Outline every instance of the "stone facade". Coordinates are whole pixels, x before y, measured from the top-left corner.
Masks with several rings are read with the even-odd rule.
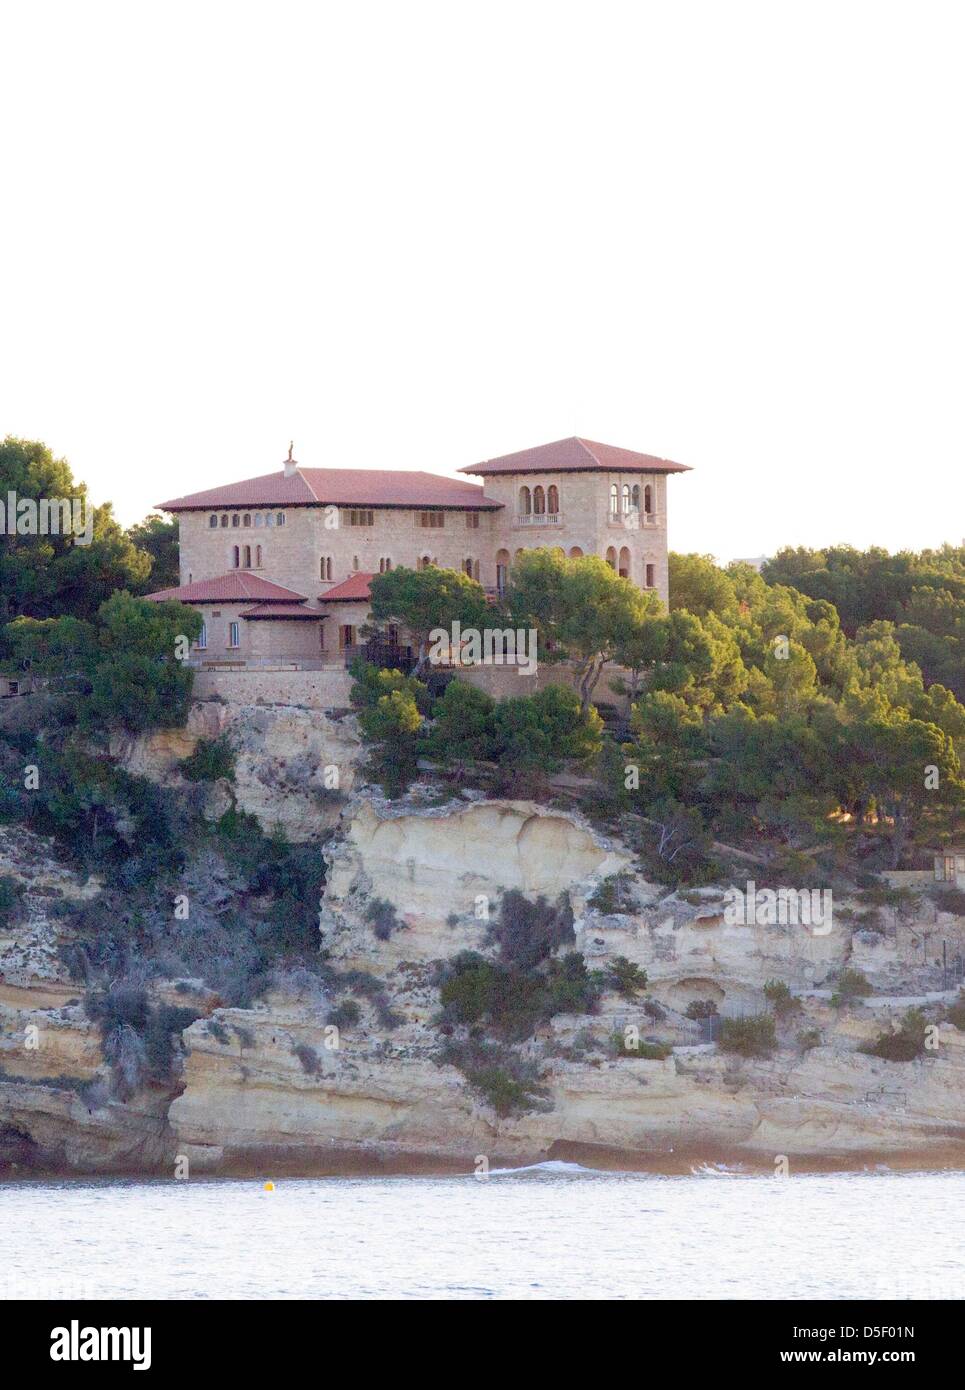
[[[243,571],[300,594],[316,616],[315,621],[246,618],[245,605],[203,604],[207,646],[198,650],[201,661],[259,663],[290,657],[305,662],[337,663],[369,616],[364,600],[323,602],[326,594],[352,576],[377,574],[388,568],[420,568],[429,563],[466,572],[493,593],[503,588],[514,560],[527,549],[551,547],[570,557],[597,555],[630,581],[668,602],[667,473],[682,466],[601,446],[603,462],[587,453],[588,467],[573,459],[573,445],[585,449],[585,441],[567,440],[478,467],[485,485],[456,483],[428,474],[352,473],[350,501],[345,502],[344,471],[301,469],[289,459],[283,473],[166,503],[180,521],[180,579],[182,587]],[[325,502],[321,479],[331,488],[333,477],[343,479],[340,503]],[[402,504],[386,478],[402,480],[402,492],[414,505]],[[438,494],[437,484],[452,488],[441,504],[421,502]]]

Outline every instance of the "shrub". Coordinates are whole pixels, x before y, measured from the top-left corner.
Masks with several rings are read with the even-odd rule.
[[[361,1015],[361,1011],[357,1001],[350,999],[341,1001],[329,1011],[326,1022],[341,1029],[350,1028],[359,1022]]]
[[[719,1044],[722,1050],[735,1053],[747,1057],[764,1057],[769,1055],[777,1045],[774,1018],[769,1013],[738,1018],[722,1018],[720,1023]]]
[[[148,1081],[166,1085],[173,1080],[177,1050],[174,1038],[200,1016],[196,1010],[163,1004],[152,1005],[144,988],[136,984],[122,983],[106,991],[89,991],[85,999],[85,1011],[88,1017],[99,1024],[104,1055],[111,1067],[114,1092],[121,1100],[127,1100]]]
[[[609,877],[601,882],[588,900],[588,906],[606,915],[631,912],[635,904],[632,893],[632,877],[624,872]]]
[[[640,1040],[636,1047],[628,1046],[624,1034],[620,1032],[615,1032],[611,1035],[610,1046],[613,1056],[649,1060],[664,1060],[671,1055],[673,1050],[670,1044]]]
[[[524,969],[532,968],[548,957],[558,946],[575,942],[573,913],[567,896],[562,894],[555,905],[549,905],[542,896],[533,903],[517,890],[513,889],[503,894],[499,918],[490,929],[489,938],[499,944],[501,960]]]
[[[892,1061],[909,1061],[923,1055],[925,1048],[927,1021],[921,1009],[910,1009],[905,1015],[898,1029],[880,1033],[874,1041],[864,1045],[859,1049],[864,1053]]]
[[[951,1022],[959,1031],[965,1032],[965,994],[961,994],[958,1000],[948,1008],[945,1016],[947,1021]]]
[[[715,1016],[718,1012],[717,1004],[712,1000],[695,1000],[690,1002],[684,1011],[684,1017],[696,1021]]]
[[[777,1017],[782,1017],[801,1009],[800,1001],[792,995],[789,986],[783,981],[773,979],[767,981],[764,986],[764,995]]]
[[[470,1086],[502,1117],[525,1113],[545,1106],[546,1089],[539,1084],[539,1071],[535,1064],[522,1058],[506,1045],[481,1042],[471,1038],[468,1042],[446,1041],[437,1058],[438,1063],[452,1065],[462,1072]]]
[[[929,896],[940,911],[960,916],[965,916],[965,890],[955,887],[935,887],[929,892]]]
[[[627,999],[632,999],[648,985],[648,972],[622,956],[616,956],[609,963],[606,979],[608,987],[614,990]]]
[[[443,1023],[469,1026],[485,1022],[506,1038],[518,1040],[530,1036],[537,1024],[561,1012],[590,1012],[595,1009],[602,985],[600,978],[587,970],[582,957],[578,952],[569,953],[559,960],[550,961],[544,968],[527,971],[488,960],[476,952],[460,952],[446,965],[440,985]]]
[[[366,921],[372,925],[374,934],[379,941],[387,941],[394,932],[403,929],[404,924],[399,920],[395,908],[384,899],[373,899],[367,906],[365,914]]]
[[[11,876],[0,874],[0,922],[7,920],[22,899],[22,888],[18,881]]]
[[[839,973],[837,981],[837,988],[831,999],[832,1007],[839,1007],[855,999],[868,996],[873,993],[873,989],[863,972],[849,968],[845,968]]]
[[[305,1074],[312,1076],[316,1076],[322,1073],[321,1062],[317,1052],[309,1045],[298,1043],[291,1050],[298,1060]]]
[[[233,781],[235,772],[236,754],[224,736],[214,740],[200,739],[191,754],[180,763],[180,771],[187,780],[194,782],[212,782],[224,778]]]
[[[820,1045],[821,1041],[821,1031],[817,1028],[807,1028],[799,1031],[796,1036],[796,1042],[802,1052],[806,1052]]]

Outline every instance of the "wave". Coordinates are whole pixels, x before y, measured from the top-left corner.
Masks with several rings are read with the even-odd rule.
[[[535,1172],[557,1174],[592,1174],[597,1171],[576,1163],[557,1160],[549,1160],[539,1163],[512,1168],[490,1169],[489,1176],[501,1176]]]
[[[736,1177],[746,1174],[746,1168],[743,1164],[702,1163],[691,1167],[690,1171],[692,1176],[711,1177]]]

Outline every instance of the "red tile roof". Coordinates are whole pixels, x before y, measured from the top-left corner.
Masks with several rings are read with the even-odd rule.
[[[237,507],[327,505],[401,507],[412,508],[441,506],[466,510],[497,510],[503,505],[486,497],[482,485],[425,472],[384,470],[300,468],[289,477],[282,471],[169,500],[158,505],[158,509],[172,512]]]
[[[460,472],[484,476],[489,474],[586,471],[672,473],[690,470],[688,466],[660,458],[576,437],[572,437],[485,461],[477,465],[460,469]]]
[[[241,612],[240,617],[247,619],[299,619],[313,619],[319,621],[325,621],[329,615],[305,603],[290,603],[276,602],[260,604]]]
[[[215,578],[199,581],[186,585],[154,592],[145,597],[155,601],[174,600],[185,603],[234,602],[281,603],[304,602],[305,596],[247,571],[238,570],[229,572]]]
[[[318,597],[318,602],[351,601],[366,601],[370,599],[370,581],[373,577],[373,573],[361,572],[355,572],[345,580],[338,583]]]

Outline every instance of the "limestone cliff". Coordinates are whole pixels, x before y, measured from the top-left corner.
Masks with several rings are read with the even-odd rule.
[[[965,920],[942,913],[918,928],[924,947],[881,936],[872,947],[838,916],[825,936],[797,927],[730,925],[719,888],[679,894],[639,877],[629,846],[602,835],[574,812],[524,801],[453,798],[418,791],[400,804],[357,792],[342,810],[338,833],[325,846],[327,877],[319,924],[324,956],[359,1008],[331,1022],[337,991],[308,990],[294,980],[246,1009],[225,1008],[195,987],[197,1020],[183,1031],[183,1058],[171,1087],[142,1090],[125,1102],[109,1097],[100,1040],[59,957],[67,919],[55,905],[99,891],[59,866],[52,845],[24,833],[0,829],[0,867],[25,887],[13,924],[0,931],[0,1019],[3,1031],[0,1124],[8,1157],[84,1170],[168,1169],[179,1155],[199,1171],[255,1171],[267,1162],[319,1173],[347,1164],[471,1168],[479,1154],[496,1163],[569,1154],[628,1166],[721,1159],[861,1162],[900,1156],[922,1164],[965,1160],[965,1032],[938,1022],[930,1051],[913,1062],[887,1062],[856,1049],[935,985],[935,941],[945,940],[951,955],[965,950]],[[649,987],[639,999],[605,991],[594,1014],[557,1014],[518,1048],[540,1073],[540,1101],[527,1113],[501,1116],[455,1067],[440,1059],[438,965],[467,950],[494,956],[490,927],[509,889],[554,901],[565,894],[572,911],[573,946],[593,970],[606,970],[620,956],[647,970]],[[779,1026],[779,1047],[769,1058],[743,1059],[721,1051],[684,1012],[693,1002],[712,1000],[724,1015],[762,1010],[766,981],[785,980],[798,997],[798,1009]],[[263,756],[257,739],[303,740],[310,760],[328,755],[342,733],[271,710],[259,735],[248,711],[234,734],[251,739],[249,797]],[[205,707],[181,743],[169,739],[167,774],[160,739],[129,752],[132,765],[166,776],[193,736],[220,734],[226,725]],[[859,961],[879,993],[842,1010],[828,999],[838,971]],[[610,1040],[629,1026],[672,1049],[667,1057],[615,1056]],[[307,798],[289,822],[309,829]],[[40,1048],[24,1046],[30,1023],[39,1028]],[[186,984],[154,986],[182,999]]]
[[[257,818],[267,832],[280,825],[291,841],[307,841],[337,822],[344,795],[352,791],[361,754],[355,720],[349,715],[278,704],[231,704],[208,700],[193,704],[185,729],[160,730],[134,738],[115,737],[111,751],[127,771],[175,788],[184,783],[178,765],[194,751],[200,739],[225,739],[236,754],[233,784],[223,781],[209,785],[207,814],[218,816],[231,804]]]

